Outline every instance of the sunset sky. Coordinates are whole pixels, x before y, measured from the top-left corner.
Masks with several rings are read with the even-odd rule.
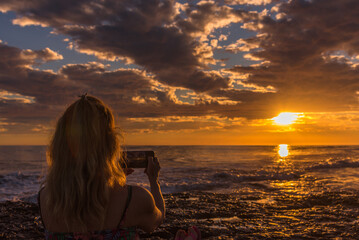
[[[8,0],[0,2],[0,145],[47,144],[57,119],[70,103],[78,99],[78,95],[85,93],[99,97],[113,109],[119,127],[123,130],[126,144],[153,145],[173,145],[212,144],[219,145],[256,144],[359,144],[359,0],[295,0],[291,1],[267,0],[179,1],[163,0]]]

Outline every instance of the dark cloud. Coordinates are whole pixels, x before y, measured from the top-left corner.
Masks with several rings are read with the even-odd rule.
[[[213,51],[201,45],[207,45],[197,39],[198,34],[208,35],[215,27],[223,27],[233,22],[246,21],[256,17],[256,14],[234,9],[227,6],[220,6],[214,2],[209,2],[198,5],[191,5],[186,7],[186,20],[177,15],[175,1],[171,0],[122,1],[110,0],[101,2],[88,0],[89,1],[33,1],[27,4],[22,1],[13,1],[9,3],[0,3],[0,8],[17,11],[20,16],[16,21],[17,24],[35,23],[35,22],[54,27],[57,32],[71,36],[76,49],[102,57],[113,58],[117,57],[130,59],[150,72],[156,74],[158,80],[169,85],[189,88],[199,92],[228,87],[228,78],[208,73],[202,70],[206,66],[206,62],[214,62],[213,58],[207,55]]]
[[[233,105],[222,105],[214,98],[209,101],[191,105],[180,103],[166,86],[157,86],[158,82],[147,76],[145,72],[135,69],[119,69],[111,71],[104,65],[100,63],[92,62],[85,64],[71,64],[63,66],[57,73],[47,70],[39,70],[32,67],[40,61],[46,61],[54,59],[53,54],[43,54],[54,52],[49,49],[33,51],[23,50],[0,43],[0,71],[0,116],[13,124],[8,128],[15,132],[21,132],[25,127],[29,131],[42,129],[46,126],[53,125],[53,121],[57,118],[67,105],[76,100],[78,95],[87,92],[102,99],[114,109],[115,114],[121,118],[138,117],[190,116],[204,116],[210,114],[221,115],[225,116],[234,112],[237,106]],[[5,93],[16,97],[1,97]],[[29,128],[30,124],[40,127]]]
[[[59,74],[84,88],[92,89],[96,89],[104,93],[110,93],[114,90],[121,91],[134,91],[140,89],[146,89],[150,88],[149,78],[145,76],[140,71],[131,69],[119,69],[112,71],[108,71],[107,67],[100,63],[93,62],[86,64],[77,64],[65,65],[60,69]]]
[[[251,75],[247,82],[262,86],[273,86],[276,90],[275,98],[277,103],[292,111],[333,111],[353,109],[358,103],[357,94],[359,87],[359,68],[347,60],[339,60],[330,56],[339,51],[348,58],[359,54],[359,2],[351,0],[338,1],[330,0],[315,0],[311,1],[296,0],[286,3],[282,3],[279,9],[280,17],[277,21],[270,17],[266,17],[257,22],[259,33],[257,37],[246,40],[249,44],[254,42],[258,44],[259,51],[251,54],[268,62],[260,66],[247,67],[239,66],[232,68],[233,72],[247,73]]]
[[[136,119],[127,119],[122,121],[123,128],[125,129],[126,133],[141,132],[161,132],[161,131],[165,132],[174,131],[178,132],[191,131],[199,131],[205,129],[212,129],[219,128],[217,129],[223,128],[223,125],[216,119],[187,118],[185,117],[177,120],[170,119],[166,118],[152,119],[141,119],[141,121],[136,121]]]
[[[73,90],[69,88],[63,88],[61,81],[58,77],[58,75],[50,71],[43,71],[32,68],[33,65],[37,65],[40,62],[45,62],[57,59],[61,59],[61,55],[59,55],[47,48],[43,50],[36,51],[28,50],[21,50],[17,48],[8,46],[0,43],[0,51],[1,55],[0,62],[0,88],[10,92],[12,92],[27,96],[35,97],[38,103],[51,104],[55,102],[60,103],[64,103],[57,95],[60,89],[65,90],[63,94],[65,96],[68,91],[73,92]]]
[[[246,22],[251,21],[258,18],[258,14],[255,12],[250,12],[240,9],[234,9],[228,6],[224,5],[218,5],[211,1],[203,2],[197,5],[190,5],[186,9],[187,18],[178,20],[177,23],[181,30],[187,33],[192,34],[205,34],[205,38],[213,29],[224,27],[230,24],[240,22]]]

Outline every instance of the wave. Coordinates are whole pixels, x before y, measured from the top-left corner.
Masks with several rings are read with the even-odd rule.
[[[225,166],[227,168],[199,167],[190,167],[186,166],[180,167],[164,167],[161,174],[162,190],[165,193],[169,193],[193,191],[219,191],[242,187],[257,188],[267,188],[267,183],[271,181],[293,181],[313,175],[313,171],[325,169],[358,168],[359,162],[350,158],[331,158],[327,160],[316,163],[312,163],[303,166],[293,165],[289,165],[285,167],[277,168],[277,165],[269,165],[266,169],[265,167],[255,170],[249,170],[241,168],[232,168]],[[39,189],[41,173],[39,172],[13,172],[8,174],[0,175],[0,201],[17,199],[34,202],[34,195]],[[128,178],[128,184],[139,184],[140,186],[149,187],[147,178],[142,171],[137,171]],[[307,178],[308,182],[311,179]]]
[[[225,172],[216,173],[213,175],[213,179],[216,180],[228,180],[236,183],[247,182],[252,182],[270,180],[291,180],[298,179],[302,176],[300,172],[285,172],[287,171],[280,172],[276,172],[264,170],[259,170],[261,171],[256,171],[251,173],[243,174],[223,173]]]
[[[269,181],[282,180],[287,180],[287,181],[300,179],[301,177],[305,176],[307,172],[318,170],[327,169],[355,168],[359,168],[359,161],[348,158],[344,159],[332,158],[326,161],[318,163],[302,168],[298,167],[297,169],[290,168],[286,169],[277,169],[279,170],[273,168],[261,169],[247,172],[243,171],[238,171],[234,170],[227,172],[217,172],[212,175],[212,179],[215,181],[220,181],[236,183],[249,182]]]
[[[40,177],[40,175],[36,173],[27,173],[17,172],[13,172],[8,174],[2,175],[0,175],[0,186],[4,184],[10,183],[14,183],[19,182],[17,183],[31,182],[35,182],[39,181]]]
[[[305,169],[308,171],[324,169],[330,169],[349,168],[358,168],[359,166],[359,161],[353,160],[349,158],[345,159],[336,159],[332,158],[324,162],[320,162],[322,163],[315,164]]]
[[[204,182],[202,183],[195,183],[189,184],[185,183],[169,184],[161,184],[161,188],[164,193],[175,193],[182,192],[201,191],[211,191],[219,189],[225,189],[229,188],[231,184],[223,182]]]
[[[5,175],[0,175],[0,201],[4,201],[8,200],[15,201],[27,201],[34,202],[34,195],[39,189],[40,183],[41,181],[39,173],[31,173],[13,172]]]

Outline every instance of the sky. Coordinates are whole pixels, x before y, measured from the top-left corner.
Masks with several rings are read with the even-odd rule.
[[[68,106],[84,93],[98,97],[111,107],[115,115],[118,127],[123,131],[125,145],[264,145],[287,144],[296,145],[359,144],[359,0],[236,0],[204,1],[142,0],[31,0],[6,0],[0,2],[0,145],[47,145],[57,120]],[[281,123],[275,120],[284,116],[291,118],[288,123]]]

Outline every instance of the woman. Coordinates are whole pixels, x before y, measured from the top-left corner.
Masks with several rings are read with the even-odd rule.
[[[157,159],[150,158],[145,172],[149,180],[151,192],[141,187],[126,185],[125,169],[121,168],[121,149],[119,143],[119,136],[115,129],[114,117],[111,111],[103,102],[96,98],[85,94],[78,100],[68,107],[59,120],[48,150],[48,171],[43,187],[39,193],[39,199],[40,211],[45,230],[46,239],[138,239],[136,228],[140,228],[147,232],[151,232],[161,224],[165,217],[165,205],[158,180],[160,167]]]

